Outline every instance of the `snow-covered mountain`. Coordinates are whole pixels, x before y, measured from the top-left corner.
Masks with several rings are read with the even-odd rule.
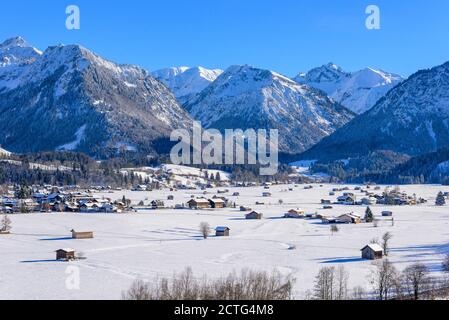
[[[29,45],[23,38],[19,37],[15,37],[7,40],[0,45],[0,67],[4,67],[13,65],[17,65],[28,64],[33,62],[43,53]]]
[[[288,153],[300,153],[348,122],[354,115],[351,111],[328,98],[323,92],[298,83],[286,77],[271,71],[259,69],[247,65],[230,67],[211,84],[193,99],[184,106],[194,118],[202,122],[203,126],[220,130],[229,129],[279,129],[280,151]]]
[[[302,159],[320,159],[324,158],[343,159],[367,154],[371,151],[380,150],[390,150],[414,156],[435,151],[449,145],[449,62],[429,70],[419,71],[393,89],[370,110],[356,118],[351,122],[303,154]]]
[[[42,53],[28,44],[22,37],[16,37],[7,40],[0,44],[0,92],[6,88],[16,85],[17,79],[22,72],[22,70],[35,61],[40,57]]]
[[[49,47],[43,54],[33,55],[33,59],[29,60],[26,55],[16,55],[26,63],[19,63],[2,68],[0,82],[0,144],[7,149],[16,152],[29,152],[47,150],[76,150],[100,157],[113,155],[119,149],[125,149],[152,153],[162,147],[167,147],[166,141],[173,129],[190,127],[191,118],[179,104],[168,89],[144,70],[135,66],[115,64],[82,47],[75,45]],[[4,52],[11,53],[23,52],[25,41],[7,40]]]
[[[189,99],[203,90],[211,83],[216,80],[219,75],[223,73],[223,70],[216,69],[212,70],[201,67],[196,67],[192,68],[186,67],[175,67],[160,70],[153,72],[152,75],[157,79],[162,82],[170,89],[181,104],[185,103]]]
[[[301,73],[294,79],[301,84],[307,84],[325,92],[333,99],[350,109],[356,113],[360,114],[372,108],[378,100],[384,96],[391,89],[404,80],[401,76],[383,71],[370,68],[366,68],[362,70],[350,73],[345,71],[332,63],[313,69],[306,74]]]

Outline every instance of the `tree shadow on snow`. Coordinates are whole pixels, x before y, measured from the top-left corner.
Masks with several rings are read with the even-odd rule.
[[[40,239],[40,241],[60,241],[73,240],[73,238],[71,237],[62,237],[58,238],[54,238]]]
[[[20,263],[24,263],[28,264],[35,263],[52,263],[57,262],[61,263],[66,261],[57,260],[53,259],[55,260],[34,260],[24,261],[20,261]]]
[[[357,257],[352,257],[350,258],[332,258],[329,260],[322,261],[321,264],[330,264],[347,263],[353,263],[366,261],[365,259]]]

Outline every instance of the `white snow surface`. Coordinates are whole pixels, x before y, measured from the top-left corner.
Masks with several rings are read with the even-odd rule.
[[[79,145],[83,139],[85,135],[86,125],[84,125],[80,127],[75,134],[75,140],[73,141],[58,147],[57,150],[59,151],[63,151],[63,150],[67,151],[71,151],[76,150]]]
[[[12,215],[12,235],[1,235],[0,284],[0,299],[120,299],[122,291],[127,289],[135,279],[151,281],[158,277],[170,277],[190,266],[198,278],[205,274],[213,278],[246,268],[270,271],[274,269],[297,279],[294,290],[296,298],[304,298],[305,291],[313,288],[314,278],[321,267],[343,265],[349,272],[350,287],[360,285],[370,291],[369,276],[373,267],[371,261],[362,260],[360,250],[374,238],[380,238],[387,230],[393,234],[389,259],[400,271],[418,261],[429,267],[433,276],[441,276],[441,261],[449,250],[449,212],[446,207],[436,207],[431,200],[429,204],[413,207],[372,206],[374,212],[377,217],[385,210],[394,211],[395,227],[386,221],[375,228],[371,224],[339,225],[340,232],[332,236],[328,225],[322,225],[318,220],[279,219],[289,209],[302,208],[309,212],[322,212],[319,199],[329,199],[328,193],[335,185],[316,185],[310,190],[304,190],[302,186],[297,187],[284,185],[271,187],[272,198],[262,198],[263,187],[245,188],[230,188],[228,197],[240,205],[248,206],[264,214],[264,219],[259,221],[244,221],[244,214],[236,209],[226,209],[197,211],[172,209],[151,211],[138,214],[80,214],[64,213]],[[202,191],[164,191],[149,192],[118,191],[113,193],[99,193],[98,197],[110,197],[120,200],[124,194],[135,204],[147,198],[146,202],[157,199],[164,200],[168,206],[187,202],[192,195],[201,197]],[[201,240],[199,226],[204,220],[213,227],[228,226],[231,230],[230,238],[217,238],[213,236],[208,240]],[[402,186],[403,191],[433,200],[439,191],[449,191],[449,186]],[[55,261],[55,250],[72,246],[78,253],[83,252],[86,259],[68,263]],[[335,206],[334,210],[325,211],[330,216],[353,212],[363,216],[366,207]],[[79,268],[80,290],[68,290],[65,283],[73,270],[67,267]],[[70,229],[95,232],[95,238],[86,240],[70,240]],[[217,189],[209,189],[209,198],[217,193]],[[175,201],[166,201],[168,195],[174,195]],[[232,197],[233,192],[240,192],[240,197]],[[265,202],[265,205],[255,205],[256,201]],[[284,200],[284,204],[279,206],[279,199]],[[287,192],[288,188],[294,188],[294,192]]]
[[[208,69],[201,67],[193,67],[193,68],[182,66],[184,67],[175,67],[163,69],[153,72],[152,75],[167,86],[174,94],[176,98],[188,97],[199,93],[207,87],[211,83],[216,80],[218,76],[222,74],[224,70],[216,69]]]

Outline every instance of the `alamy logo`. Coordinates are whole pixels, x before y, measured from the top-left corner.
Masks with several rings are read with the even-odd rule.
[[[66,279],[65,283],[67,291],[68,290],[80,290],[80,270],[78,267],[74,266],[70,266],[66,268],[65,272],[68,276]]]
[[[68,16],[66,19],[66,28],[69,30],[80,30],[80,10],[78,6],[74,5],[68,5],[66,9],[66,13]]]
[[[381,26],[380,15],[380,8],[376,5],[369,5],[366,9],[365,14],[369,15],[366,20],[366,28],[369,30],[380,30]]]
[[[266,176],[275,175],[278,171],[279,164],[278,159],[278,143],[279,137],[278,130],[269,130],[269,136],[266,130],[259,130],[249,129],[245,131],[241,130],[226,129],[224,136],[220,131],[213,129],[204,130],[199,122],[195,122],[191,131],[184,129],[175,130],[171,133],[171,142],[179,142],[172,148],[170,156],[173,164],[182,165],[224,165],[260,165],[260,175]]]

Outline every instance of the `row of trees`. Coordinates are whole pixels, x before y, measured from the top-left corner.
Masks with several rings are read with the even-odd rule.
[[[289,300],[293,298],[293,287],[295,279],[283,276],[277,272],[268,273],[243,270],[240,274],[234,273],[222,278],[211,280],[204,276],[200,278],[195,278],[192,271],[190,267],[180,274],[176,274],[171,278],[157,279],[151,283],[136,280],[129,289],[122,294],[123,300],[257,300]],[[371,290],[359,286],[349,289],[349,273],[344,266],[322,268],[316,277],[313,291],[307,292],[306,299],[313,300],[366,300],[370,299],[385,300],[410,300],[433,299],[449,292],[449,281],[439,282],[432,277],[427,266],[421,263],[414,263],[400,273],[388,259],[373,262],[373,268],[368,277]],[[443,269],[449,274],[449,254],[443,261]]]
[[[211,280],[204,276],[200,278],[195,278],[191,269],[189,268],[180,274],[176,274],[171,278],[156,279],[153,283],[144,282],[139,280],[134,282],[128,291],[122,293],[122,300],[222,300],[231,300],[235,301],[242,300],[262,301],[267,300],[290,300],[292,297],[292,292],[294,280],[288,277],[284,277],[278,272],[269,273],[265,272],[255,272],[247,270],[243,270],[240,274],[234,273],[222,278]]]
[[[348,284],[349,278],[349,274],[342,265],[338,268],[332,267],[325,267],[320,270],[315,281],[314,291],[308,293],[308,298],[314,300],[362,300],[367,299],[388,300],[394,299],[399,300],[408,300],[431,299],[437,297],[443,291],[449,290],[449,284],[446,280],[443,283],[439,282],[431,276],[428,267],[421,263],[416,263],[408,267],[400,273],[393,264],[388,260],[384,260],[373,263],[374,267],[368,278],[372,290],[370,295],[366,289],[359,286],[349,290]],[[442,266],[444,271],[449,272],[449,254],[443,261]]]

